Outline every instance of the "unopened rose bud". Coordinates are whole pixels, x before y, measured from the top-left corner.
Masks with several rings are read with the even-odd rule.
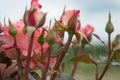
[[[107,24],[105,30],[108,34],[110,34],[114,31],[114,27],[111,21],[111,14],[109,12],[109,19]]]
[[[40,12],[42,11],[32,10],[34,11],[29,11],[25,12],[24,16],[24,20],[25,24],[27,24],[29,26],[33,26],[37,28],[42,27],[45,22],[46,17],[46,13]],[[27,18],[27,19],[26,20],[26,18]]]
[[[56,41],[57,43],[58,36],[57,36],[55,31],[53,30],[55,29],[51,29],[48,33],[47,37],[46,35],[46,40],[50,46],[51,45],[53,45]]]
[[[46,13],[45,13],[41,11],[40,10],[42,6],[38,3],[38,0],[32,0],[31,2],[31,6],[29,10],[26,9],[24,13],[24,17],[23,18],[25,24],[25,28],[27,26],[32,26],[37,28],[42,27],[45,22],[46,17]]]
[[[67,12],[66,10],[62,16],[61,20],[63,25],[68,29],[69,32],[70,30],[70,33],[74,33],[76,30],[77,25],[79,21],[78,22],[78,18],[80,11],[78,10],[68,10]]]
[[[77,15],[72,18],[74,19],[71,19],[71,21],[69,25],[68,24],[68,29],[73,30],[75,31],[76,29],[77,24],[78,20],[78,16]]]
[[[10,20],[9,21],[9,34],[13,37],[15,37],[17,33],[17,31],[13,24],[12,24]]]

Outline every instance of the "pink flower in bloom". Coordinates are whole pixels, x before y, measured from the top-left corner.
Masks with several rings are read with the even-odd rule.
[[[88,40],[89,41],[91,41],[92,35],[93,30],[94,32],[94,27],[90,25],[86,25],[85,28],[84,28],[80,30],[85,36]],[[83,38],[83,40],[84,40],[84,39]]]
[[[23,34],[22,30],[24,26],[24,24],[23,20],[21,20],[15,23],[12,24],[15,26],[15,27],[17,31],[16,40],[18,49],[19,47],[21,51],[24,56],[27,56],[28,48],[29,41],[28,36],[28,32],[27,34]],[[9,54],[11,51],[12,50],[15,52],[14,48],[13,50],[14,46],[14,42],[13,37],[9,35],[8,30],[9,30],[9,26],[5,26],[4,29],[3,33],[4,34],[0,35],[0,40],[4,42],[6,44],[2,45],[3,50],[4,49],[7,50],[8,58],[10,54]],[[42,28],[38,28],[35,33],[34,39],[33,42],[32,53],[31,57],[34,55],[34,53],[39,56],[40,56],[41,51],[41,47],[39,43],[38,42],[38,38],[41,34],[42,32]],[[30,67],[32,68],[33,66],[37,66],[38,64],[36,63],[40,63],[37,59],[33,59],[31,58]],[[43,53],[44,56],[48,48],[48,44],[45,42],[43,45],[43,50],[44,48]],[[45,38],[47,34],[45,32]],[[12,56],[11,54],[10,58]],[[47,30],[47,27],[46,28]]]
[[[27,46],[23,43],[25,43],[26,39],[27,39],[26,34],[25,36],[22,32],[22,29],[24,25],[23,21],[21,20],[18,22],[14,23],[15,28],[17,29],[17,33],[19,34],[16,35],[16,39],[19,40],[19,39],[23,41],[19,42],[17,40],[17,42],[18,47],[22,47],[20,46],[24,44],[24,47],[25,46]],[[6,43],[1,47],[8,49],[6,48],[11,48],[15,46],[13,46],[14,42],[13,37],[9,35],[8,30],[9,32],[9,26],[6,25],[4,28],[4,32],[3,30],[4,35],[1,35],[0,41],[1,40],[2,40]],[[24,40],[24,41],[21,39],[22,37]],[[24,37],[25,37],[25,38],[24,39]]]
[[[22,30],[24,26],[24,24],[23,20],[18,21],[20,22],[13,23],[13,24],[17,30],[16,40],[17,42],[17,47],[20,48],[24,56],[28,55],[27,54],[29,41],[28,36],[27,34],[23,34]],[[7,49],[15,47],[14,46],[14,42],[13,38],[9,35],[8,30],[9,30],[9,26],[5,26],[4,29],[3,34],[4,32],[4,35],[0,35],[0,40],[4,41],[6,43],[1,47]],[[42,29],[40,28],[38,28],[35,33],[33,45],[33,48],[32,53],[35,52],[37,54],[40,52],[41,48],[37,40],[38,40],[39,35],[41,35],[42,31]],[[45,47],[46,48],[49,46],[46,44]]]
[[[77,40],[79,41],[83,39],[84,41],[84,38],[88,39],[90,41],[92,37],[91,35],[94,30],[94,27],[90,25],[86,25],[84,29],[83,27],[82,29],[79,27],[77,27],[75,37],[76,35]],[[84,35],[84,37],[81,36],[81,33],[85,34]]]
[[[69,27],[67,28],[71,28],[72,26],[72,30],[74,28],[75,30],[78,26],[80,29],[81,24],[80,26],[80,22],[77,18],[77,21],[74,23],[78,23],[77,24],[70,26],[69,26],[72,22],[75,17],[79,17],[78,16],[80,12],[79,10],[69,10],[65,12],[62,17],[62,23],[63,25]]]

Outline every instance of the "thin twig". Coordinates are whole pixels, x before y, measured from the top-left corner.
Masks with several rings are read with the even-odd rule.
[[[111,34],[108,34],[108,57],[106,65],[103,70],[98,80],[102,80],[103,77],[109,68],[113,59],[112,56],[112,52],[111,39]]]
[[[100,76],[98,79],[98,80],[102,80],[103,77],[109,68],[113,59],[111,58],[107,63],[105,67]]]

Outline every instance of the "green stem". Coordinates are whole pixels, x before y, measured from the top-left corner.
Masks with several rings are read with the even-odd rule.
[[[112,55],[111,48],[112,50],[111,45],[111,34],[108,34],[108,61],[111,57],[111,53]]]
[[[103,77],[109,68],[111,64],[112,60],[112,57],[107,63],[103,71],[98,79],[98,80],[102,80]]]
[[[51,76],[50,80],[55,80],[57,75],[57,73],[59,69],[63,59],[65,55],[68,50],[72,40],[73,34],[71,35],[69,35],[68,40],[65,46],[65,48],[61,55],[59,57],[53,69],[55,72],[53,72],[53,74]]]
[[[32,50],[34,37],[35,31],[34,31],[31,36],[30,39],[28,51],[27,55],[26,66],[25,79],[25,80],[29,80],[29,76],[30,66],[30,62]]]
[[[18,71],[17,69],[18,73],[18,80],[24,80],[22,67],[21,56],[20,50],[17,46],[16,38],[14,38],[14,45],[16,50],[17,60],[17,67]]]
[[[112,48],[111,43],[111,34],[108,34],[108,57],[106,65],[103,70],[98,80],[102,80],[103,77],[109,68],[111,64],[113,58],[111,57],[112,55],[112,50],[111,46]]]

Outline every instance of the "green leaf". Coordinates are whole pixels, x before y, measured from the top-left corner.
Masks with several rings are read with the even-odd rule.
[[[57,43],[59,42],[56,43],[51,46],[52,51],[51,49],[51,57],[55,57],[60,55],[64,49],[64,47],[62,43]],[[48,57],[48,52],[47,55]]]
[[[36,68],[32,68],[34,69],[31,69],[30,73],[34,76],[32,77],[39,78],[40,78],[42,74],[41,70]]]
[[[72,77],[64,73],[62,73],[59,78],[55,79],[58,80],[77,80]]]
[[[41,45],[43,45],[45,41],[44,38],[44,31],[41,32],[43,33],[39,36],[38,41],[40,44]]]
[[[91,63],[92,64],[96,64],[96,62],[90,58],[89,54],[83,54],[83,55],[76,57],[71,60],[74,62],[82,62],[87,64]]]
[[[120,62],[120,50],[116,50],[113,56],[113,59],[119,62]]]
[[[9,19],[9,34],[13,37],[15,37],[17,33],[17,31],[15,27],[11,22]]]
[[[73,56],[74,58],[75,52],[73,48],[70,48],[65,56],[63,60],[63,64],[65,62],[71,61],[69,60],[72,60]]]

